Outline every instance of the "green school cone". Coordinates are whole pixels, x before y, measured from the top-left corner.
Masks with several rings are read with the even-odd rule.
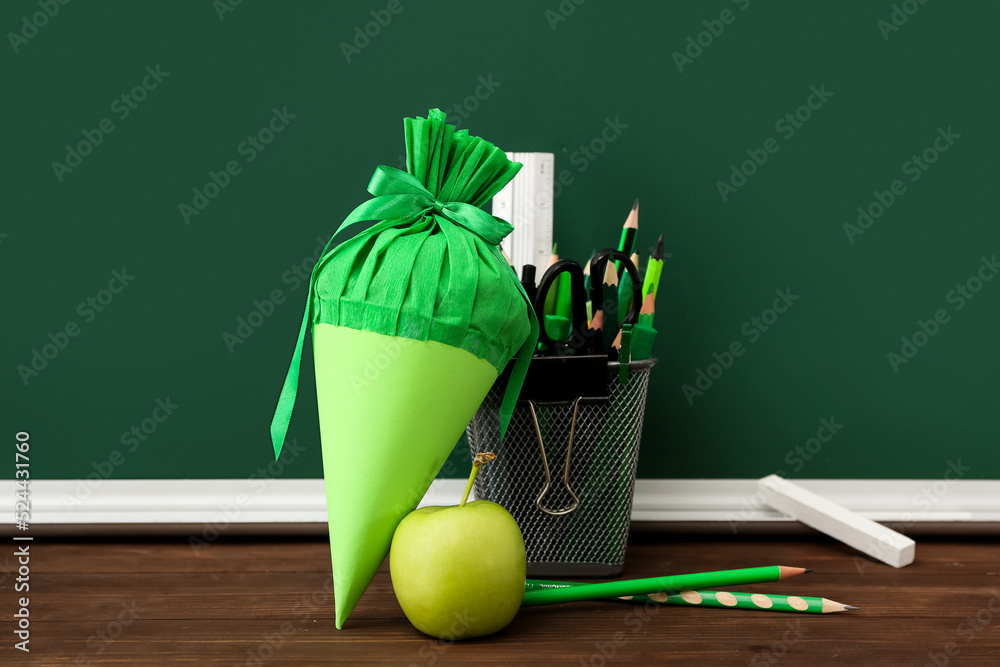
[[[389,550],[393,533],[401,519],[416,507],[500,372],[516,356],[499,410],[501,437],[506,430],[537,339],[538,323],[526,293],[498,247],[513,227],[479,208],[517,174],[520,164],[510,162],[500,148],[447,124],[445,113],[433,108],[426,118],[404,118],[408,171],[378,166],[367,189],[373,197],[356,207],[341,224],[339,232],[361,222],[376,222],[324,253],[312,273],[302,325],[270,428],[275,457],[279,457],[294,408],[305,335],[312,328],[338,630],[342,627]]]
[[[419,341],[326,324],[316,324],[313,329],[316,381],[334,583],[337,628],[341,629],[388,552],[396,526],[419,503],[498,375],[494,366],[464,350],[434,341]]]

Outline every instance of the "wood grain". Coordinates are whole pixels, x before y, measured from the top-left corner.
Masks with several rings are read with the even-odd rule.
[[[92,541],[38,540],[31,547],[31,656],[13,649],[14,576],[0,572],[2,635],[0,664],[63,665],[197,664],[202,665],[324,665],[328,664],[477,665],[607,664],[748,665],[918,665],[991,665],[1000,664],[1000,543],[969,538],[921,539],[914,564],[898,570],[863,557],[826,537],[692,536],[635,532],[629,546],[625,576],[638,577],[775,564],[812,567],[816,572],[784,581],[743,587],[750,591],[819,596],[862,607],[860,611],[826,616],[591,602],[523,609],[508,628],[492,637],[451,644],[424,636],[407,622],[394,598],[385,563],[342,632],[335,629],[328,543],[315,539],[223,539],[203,549],[193,550],[184,539]]]

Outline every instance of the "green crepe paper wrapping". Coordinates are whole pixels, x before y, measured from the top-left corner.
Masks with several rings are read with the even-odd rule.
[[[404,118],[408,172],[378,166],[367,189],[374,197],[355,208],[337,231],[364,220],[377,223],[328,251],[313,270],[305,313],[296,347],[270,429],[276,458],[280,453],[294,404],[305,330],[312,325],[338,627],[342,626],[387,554],[396,525],[418,504],[498,374],[517,356],[500,412],[501,434],[505,432],[538,335],[538,323],[525,291],[497,246],[513,227],[478,208],[512,179],[522,165],[510,162],[502,150],[446,123],[444,113],[434,108],[426,118]]]

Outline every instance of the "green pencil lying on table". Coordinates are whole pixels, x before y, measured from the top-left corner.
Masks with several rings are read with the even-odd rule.
[[[811,571],[805,568],[782,566],[761,567],[677,575],[596,583],[581,583],[570,586],[542,586],[533,591],[526,588],[521,607],[627,596],[646,595],[663,592],[672,593],[689,589],[708,588],[775,581]]]
[[[649,601],[670,605],[745,609],[799,613],[810,613],[823,614],[854,610],[858,610],[856,606],[846,605],[823,598],[740,592],[731,592],[708,590],[684,590],[671,593],[664,592],[645,595],[628,595],[607,599],[637,602]],[[525,591],[546,590],[573,587],[581,585],[577,582],[547,581],[528,579],[526,583]]]

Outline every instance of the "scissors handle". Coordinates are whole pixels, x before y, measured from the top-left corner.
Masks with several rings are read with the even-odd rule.
[[[549,349],[561,353],[572,352],[578,354],[588,354],[590,350],[586,311],[586,295],[583,287],[584,281],[582,266],[574,260],[564,259],[554,263],[547,269],[538,285],[534,304],[539,323],[539,338]],[[554,341],[546,332],[544,306],[549,290],[555,287],[562,273],[569,273],[570,300],[571,308],[570,321],[571,329],[569,338],[562,341]]]
[[[607,263],[612,259],[619,260],[632,279],[633,297],[629,311],[622,324],[636,324],[640,313],[642,304],[641,283],[637,268],[628,255],[621,251],[609,248],[601,251],[594,255],[590,263],[591,275],[591,299],[595,312],[603,302],[602,285]],[[607,313],[604,321],[608,322]]]

